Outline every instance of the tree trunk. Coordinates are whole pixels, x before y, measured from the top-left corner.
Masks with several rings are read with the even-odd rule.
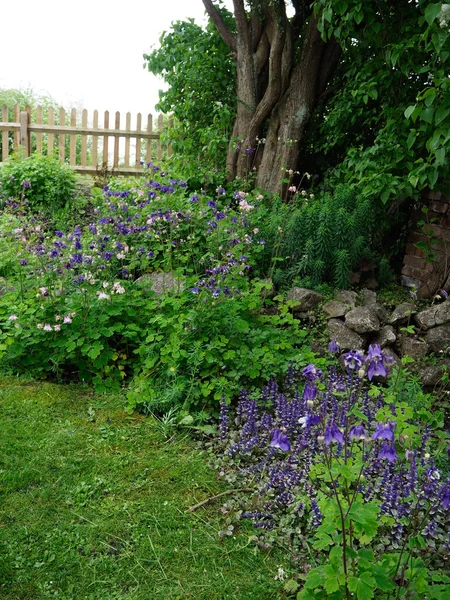
[[[261,12],[245,13],[244,0],[233,0],[236,29],[235,36],[228,30],[211,0],[203,0],[206,10],[226,42],[235,54],[237,62],[237,114],[227,156],[227,168],[230,179],[247,176],[255,164],[259,165],[256,176],[256,185],[275,193],[283,193],[282,181],[286,170],[296,170],[299,161],[304,133],[309,120],[332,76],[341,54],[340,46],[333,40],[324,43],[317,28],[317,20],[311,13],[306,22],[301,14],[289,20],[286,15],[284,2],[263,3]],[[265,129],[265,143],[262,147],[258,139]],[[296,60],[300,40],[301,54]],[[255,162],[255,151],[258,155]]]

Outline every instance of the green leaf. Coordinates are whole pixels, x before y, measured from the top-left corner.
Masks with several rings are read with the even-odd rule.
[[[376,584],[374,579],[368,572],[360,573],[358,577],[348,577],[348,584],[350,591],[355,592],[357,596],[358,600],[371,600],[374,596],[374,591]]]
[[[424,17],[425,15],[425,20],[427,21],[428,25],[431,25],[435,19],[439,14],[441,10],[442,4],[442,2],[441,2],[433,4],[429,4],[425,10]]]
[[[435,115],[435,124],[438,125],[443,121],[446,119],[450,112],[450,108],[449,108],[441,106],[437,108]]]
[[[404,112],[404,114],[405,118],[409,119],[416,108],[417,105],[410,105]]]

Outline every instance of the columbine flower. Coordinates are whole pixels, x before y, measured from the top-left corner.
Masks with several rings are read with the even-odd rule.
[[[43,329],[44,326],[42,325],[44,324],[38,323],[37,326],[38,329]]]
[[[443,489],[441,499],[443,508],[446,509],[450,506],[450,486],[448,483]]]
[[[396,461],[397,456],[394,444],[389,444],[388,442],[384,442],[378,454],[378,459],[385,459],[392,463]]]
[[[19,318],[14,314],[12,314],[9,318],[8,320],[13,321],[17,320]]]
[[[290,450],[291,446],[288,438],[286,434],[284,434],[280,429],[276,429],[273,431],[273,435],[269,445],[274,448],[278,448],[286,452]]]
[[[368,365],[367,370],[368,379],[370,380],[377,375],[385,377],[389,374],[385,365],[386,359],[379,344],[369,345],[369,351],[367,357],[365,361]]]
[[[344,356],[344,362],[346,367],[351,370],[359,370],[363,362],[363,356],[359,352],[351,350],[346,354]]]
[[[326,427],[324,438],[326,445],[330,445],[334,441],[341,444],[344,442],[344,437],[342,432],[334,422],[329,422]]]
[[[52,326],[49,324],[45,324],[43,328],[45,332],[46,331],[52,331]]]
[[[56,331],[60,331],[61,327],[61,325],[59,324],[55,324],[53,327],[54,330]]]
[[[340,348],[335,339],[332,339],[328,345],[328,350],[332,353],[338,353],[340,352]]]
[[[306,401],[312,401],[316,398],[318,393],[318,389],[312,381],[308,381],[305,386],[302,396],[302,399]]]
[[[24,180],[22,183],[22,185],[23,189],[27,189],[31,188],[31,182],[28,180]]]
[[[109,299],[110,297],[109,295],[103,292],[97,292],[98,298],[100,300],[105,299]]]
[[[316,368],[314,364],[310,364],[302,370],[302,375],[306,378],[312,381],[319,379],[322,374],[322,371],[318,368]]]
[[[391,422],[386,424],[384,423],[377,423],[376,430],[372,437],[373,440],[381,439],[385,439],[390,441],[394,441],[394,430],[396,426],[396,422]]]
[[[64,325],[65,324],[72,323],[72,318],[69,316],[65,316],[63,320]]]
[[[363,425],[361,425],[363,424],[352,427],[349,432],[349,437],[354,439],[361,440],[365,439],[366,435],[365,429]]]

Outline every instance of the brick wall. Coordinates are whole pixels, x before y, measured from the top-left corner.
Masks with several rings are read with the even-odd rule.
[[[409,234],[401,276],[402,283],[407,286],[417,288],[419,298],[426,298],[433,297],[441,288],[447,288],[450,282],[450,200],[444,197],[438,192],[429,192],[425,196],[429,208],[428,221],[436,220],[425,227],[433,232],[435,238],[431,243],[432,257],[421,249],[415,247],[415,243],[428,240],[422,229],[418,226]],[[421,212],[415,221],[426,220]]]

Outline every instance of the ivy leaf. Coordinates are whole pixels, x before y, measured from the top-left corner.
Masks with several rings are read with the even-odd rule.
[[[439,14],[441,10],[442,4],[442,2],[441,2],[433,4],[429,4],[425,10],[424,17],[425,15],[425,20],[427,21],[428,25],[431,25],[435,19]]]

